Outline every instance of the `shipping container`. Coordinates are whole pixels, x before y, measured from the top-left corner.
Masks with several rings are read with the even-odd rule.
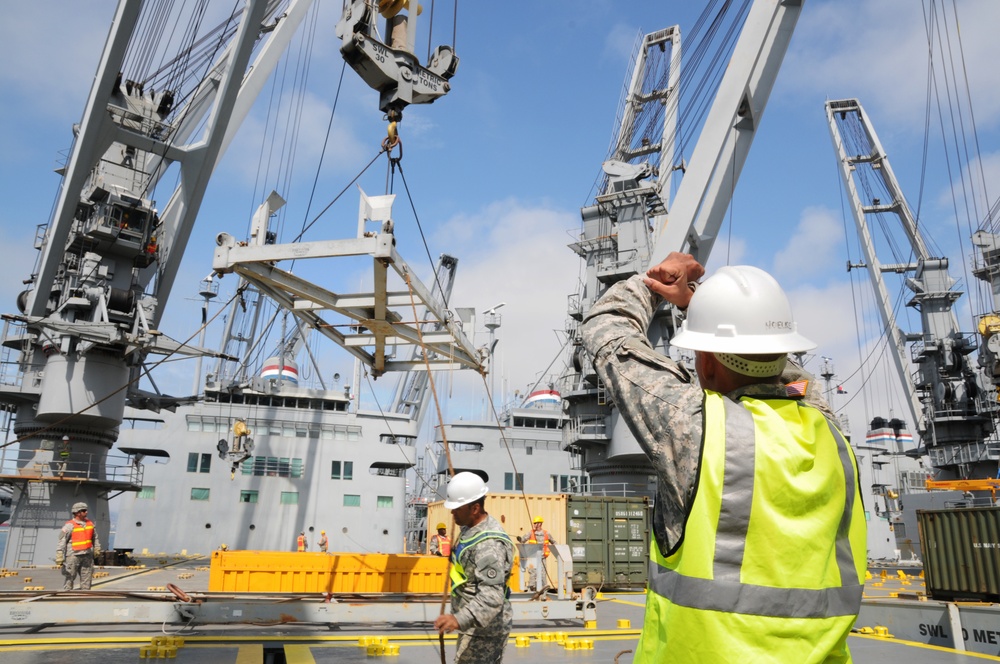
[[[549,531],[555,543],[568,545],[572,556],[574,590],[588,586],[627,589],[641,589],[646,585],[650,528],[650,510],[647,499],[642,497],[582,496],[559,494],[490,494],[486,500],[486,511],[498,519],[512,538],[527,539],[534,516],[542,516],[544,528]],[[428,505],[428,542],[436,523],[443,522],[452,528],[451,512],[439,501]],[[553,555],[546,560],[546,570],[550,579],[556,579],[557,565]]]
[[[646,586],[648,563],[648,550],[650,534],[650,510],[647,498],[637,497],[570,496],[567,506],[567,537],[573,560],[573,588],[592,586],[605,589],[640,589]]]
[[[1000,507],[931,510],[917,510],[917,514],[927,591],[933,599],[945,601],[970,600],[1000,602]]]

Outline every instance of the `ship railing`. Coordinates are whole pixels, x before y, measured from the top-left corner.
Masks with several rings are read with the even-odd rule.
[[[20,360],[22,350],[26,342],[22,341],[21,348],[15,348],[5,343],[3,349],[0,353],[0,384],[14,386],[21,385],[25,367]],[[11,338],[23,336],[25,327],[22,322],[5,319],[2,339],[6,341]]]
[[[7,456],[6,451],[0,460],[0,478],[27,480],[47,480],[94,483],[113,485],[127,485],[137,488],[142,486],[143,471],[142,466],[132,456],[115,454],[73,453],[64,458],[46,451],[37,450],[34,457],[25,459],[25,450]]]
[[[107,108],[110,115],[117,124],[139,132],[144,135],[163,142],[168,141],[174,129],[172,125],[159,121],[136,112],[110,103]]]
[[[563,429],[563,445],[568,446],[574,446],[586,441],[606,441],[608,437],[607,417],[601,416],[575,416],[567,419],[566,423]]]
[[[1000,440],[983,442],[956,444],[950,444],[932,447],[927,451],[932,466],[938,467],[972,463],[991,460],[1000,460]]]
[[[628,497],[649,495],[649,491],[647,487],[628,483],[596,483],[591,480],[587,494],[593,496],[619,496]]]

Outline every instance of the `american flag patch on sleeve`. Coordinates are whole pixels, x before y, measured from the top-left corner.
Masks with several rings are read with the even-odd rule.
[[[795,398],[800,398],[805,396],[809,381],[807,380],[801,380],[787,384],[786,385],[786,393],[788,397]]]

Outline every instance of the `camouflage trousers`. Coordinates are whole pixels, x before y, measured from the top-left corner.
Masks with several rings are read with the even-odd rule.
[[[87,590],[91,589],[94,563],[94,556],[92,550],[81,554],[68,556],[62,568],[62,573],[65,578],[64,590],[73,590],[74,580],[79,575],[80,583],[80,589]]]
[[[485,636],[478,636],[459,633],[457,639],[457,646],[454,664],[500,664],[509,636],[509,631],[500,634]]]

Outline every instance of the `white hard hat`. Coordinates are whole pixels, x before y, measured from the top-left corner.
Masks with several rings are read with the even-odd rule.
[[[443,505],[447,509],[454,509],[473,502],[484,496],[488,493],[488,487],[480,476],[471,472],[461,472],[454,475],[447,486],[447,498]]]
[[[817,345],[798,333],[787,297],[778,282],[764,270],[750,266],[727,266],[721,268],[699,286],[692,297],[680,332],[669,341],[678,348],[717,353],[750,354],[772,354],[800,352],[813,349]]]
[[[83,502],[77,502],[72,506],[71,511],[72,514],[75,514],[80,511],[88,510],[88,505]]]

